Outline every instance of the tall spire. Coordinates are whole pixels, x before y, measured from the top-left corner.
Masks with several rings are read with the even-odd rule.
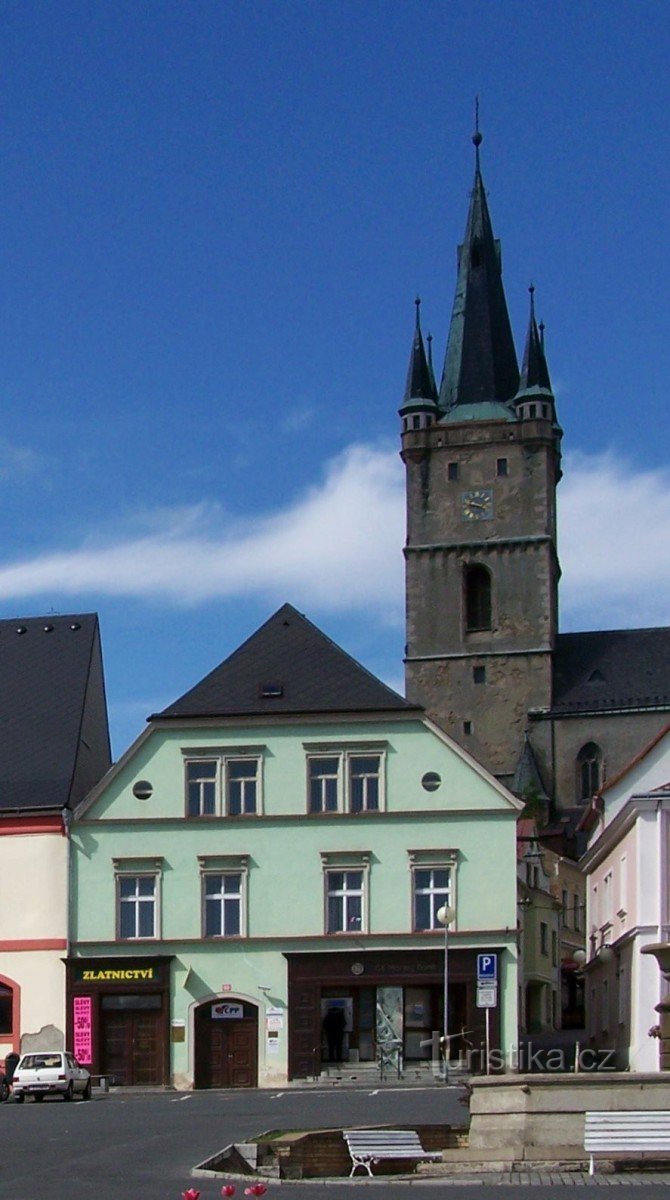
[[[418,411],[430,412],[433,416],[437,417],[437,393],[431,365],[427,357],[420,322],[420,309],[421,301],[418,296],[415,301],[416,309],[415,327],[403,400],[400,410],[401,415],[406,415],[409,411],[420,412]]]
[[[551,384],[544,349],[544,325],[539,330],[535,316],[534,293],[536,288],[531,284],[529,288],[530,298],[530,314],[518,392],[518,396],[524,393],[541,389],[551,393]]]
[[[474,181],[463,243],[458,250],[458,277],[439,399],[439,408],[453,420],[481,415],[475,410],[465,411],[463,406],[489,404],[508,405],[518,389],[519,372],[502,280],[499,242],[494,237],[480,165],[480,148],[482,137],[479,128],[477,103],[476,129],[472,139],[476,154]],[[502,409],[496,415],[504,416],[506,412]]]

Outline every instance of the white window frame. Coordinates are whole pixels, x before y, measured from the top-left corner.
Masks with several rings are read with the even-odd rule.
[[[115,936],[117,941],[125,943],[147,942],[159,940],[161,935],[161,899],[163,858],[113,860],[115,883]],[[151,934],[144,935],[137,932],[139,925],[139,916],[144,898],[137,894],[133,897],[121,898],[121,883],[132,879],[138,881],[142,879],[152,879],[154,884],[153,893],[150,899],[153,905],[153,930]],[[122,905],[129,904],[134,900],[135,904],[135,934],[128,936],[121,932],[121,913],[128,908],[122,909]]]
[[[236,746],[216,749],[183,750],[185,814],[187,819],[199,821],[215,818],[237,819],[239,817],[256,817],[263,814],[263,781],[264,747],[254,746]],[[189,766],[206,763],[215,765],[215,796],[214,813],[189,813]],[[247,811],[245,803],[241,812],[231,815],[230,811],[230,782],[229,771],[230,765],[240,762],[252,762],[256,763],[255,786],[255,807],[253,811]],[[240,780],[243,795],[251,789],[244,786],[244,780]]]
[[[457,849],[437,848],[439,849],[413,849],[408,851],[410,875],[410,921],[409,928],[416,933],[439,931],[444,931],[444,927],[436,918],[437,909],[443,905],[449,906],[454,911],[454,918],[449,927],[449,931],[455,931],[457,924],[457,868],[459,856]],[[419,929],[416,922],[416,899],[417,893],[416,872],[427,870],[447,870],[449,879],[445,895],[445,889],[434,887],[423,893],[443,897],[439,905],[431,904],[431,925],[426,929]]]
[[[369,932],[369,883],[371,852],[321,852],[323,874],[323,928],[325,936],[341,938],[348,936],[356,937]],[[346,896],[360,896],[360,925],[353,927],[334,930],[329,930],[329,899],[335,894],[330,888],[330,879],[335,874],[345,874],[355,872],[361,875],[360,889],[349,889],[345,886],[342,891],[343,903],[343,911],[346,911]]]
[[[308,815],[325,816],[345,813],[356,816],[367,813],[376,813],[386,811],[386,773],[387,743],[357,743],[344,746],[340,743],[302,743],[306,753],[306,808]],[[376,758],[380,761],[377,776],[378,803],[376,808],[364,807],[354,812],[353,803],[352,767],[356,759]],[[311,808],[311,763],[319,759],[332,759],[337,764],[336,771],[322,777],[336,779],[336,807],[332,809]],[[367,779],[373,777],[366,772]],[[364,792],[369,791],[366,785]]]
[[[218,941],[234,941],[248,936],[248,889],[249,855],[226,855],[224,856],[198,856],[200,874],[201,904],[201,938],[207,942]],[[240,876],[239,894],[240,908],[239,932],[235,934],[220,933],[216,934],[206,933],[206,879],[214,877],[230,877],[234,875]],[[222,916],[225,895],[222,891]]]

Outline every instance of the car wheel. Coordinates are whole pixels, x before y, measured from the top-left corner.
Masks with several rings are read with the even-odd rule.
[[[0,1081],[0,1102],[4,1102],[8,1099],[10,1092],[9,1086],[5,1078],[1,1078]]]
[[[83,1100],[90,1100],[92,1093],[92,1085],[90,1077],[87,1081],[84,1089],[82,1095]]]
[[[65,1101],[72,1101],[74,1093],[74,1088],[72,1080],[68,1084],[66,1091],[62,1094]]]
[[[14,1095],[14,1102],[18,1104],[24,1103],[25,1097],[24,1093],[19,1093]]]

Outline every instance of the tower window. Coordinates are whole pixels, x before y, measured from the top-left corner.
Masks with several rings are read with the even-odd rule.
[[[463,731],[465,735],[472,735],[472,722],[469,720],[465,720],[463,723]]]
[[[466,632],[471,632],[491,629],[491,615],[492,611],[491,596],[491,577],[489,572],[484,566],[478,565],[466,566],[464,577],[465,605],[465,622]]]
[[[473,682],[476,684],[484,684],[486,681],[486,667],[481,665],[473,667]]]
[[[412,425],[415,430],[420,428],[420,415],[414,415],[412,419]]]
[[[447,473],[449,481],[457,481],[459,478],[459,462],[448,462],[448,469]]]
[[[531,419],[535,418],[536,416],[537,407],[536,404],[531,404],[529,407],[529,415]]]
[[[504,477],[508,475],[508,462],[507,458],[497,458],[497,475],[500,477]]]
[[[578,753],[576,762],[577,790],[577,800],[583,802],[587,801],[600,789],[602,782],[602,753],[599,746],[592,741],[584,745]]]

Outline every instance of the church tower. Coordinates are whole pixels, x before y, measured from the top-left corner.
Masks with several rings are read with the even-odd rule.
[[[500,244],[494,237],[480,165],[480,131],[473,136],[476,154],[475,173],[463,243],[458,249],[456,291],[439,394],[421,332],[418,307],[405,393],[400,411],[407,500],[406,581],[406,687],[408,700],[422,704],[434,719],[495,774],[510,783],[522,753],[529,709],[550,709],[553,653],[557,631],[557,591],[560,572],[556,543],[556,486],[560,477],[560,438],[541,331],[535,319],[533,288],[523,363],[519,372],[502,280]]]

